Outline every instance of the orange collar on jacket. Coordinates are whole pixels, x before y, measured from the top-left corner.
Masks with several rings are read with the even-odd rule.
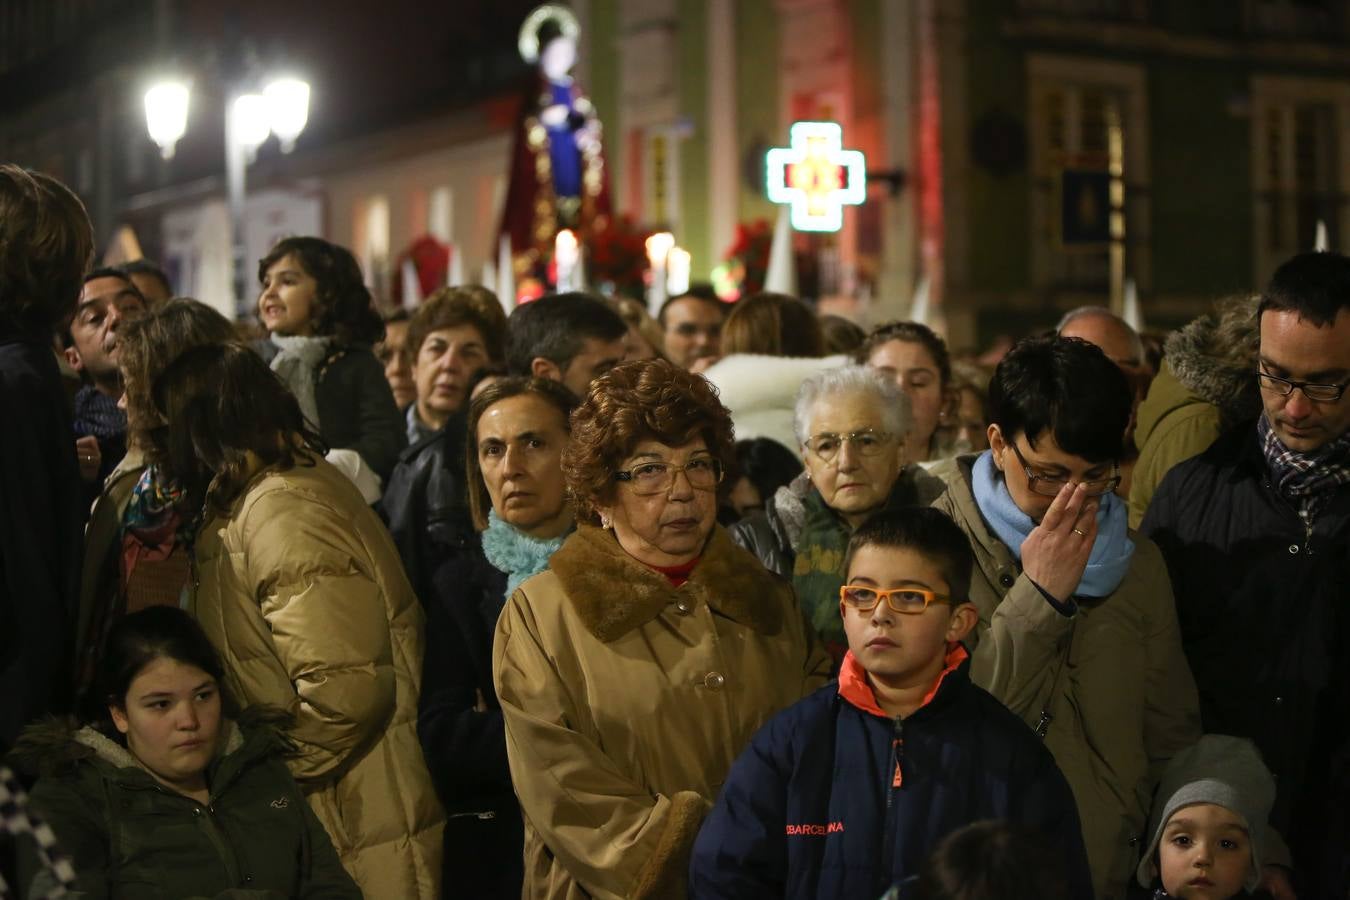
[[[845,656],[838,679],[838,692],[843,699],[863,711],[884,718],[896,718],[883,711],[877,704],[874,691],[867,679],[867,674],[850,650]],[[921,709],[933,700],[947,675],[955,671],[970,655],[962,644],[956,643],[947,651],[944,667],[923,699],[919,707]]]

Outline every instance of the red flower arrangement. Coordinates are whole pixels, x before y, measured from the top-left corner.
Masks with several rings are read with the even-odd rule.
[[[736,237],[726,254],[722,255],[730,271],[740,270],[740,296],[744,297],[764,289],[764,278],[768,273],[768,252],[774,241],[774,226],[766,219],[757,219],[751,223],[736,224]]]
[[[609,219],[605,227],[596,229],[586,238],[584,263],[588,280],[591,284],[606,290],[612,286],[612,293],[633,297],[644,297],[649,266],[645,243],[653,231],[637,226],[629,215]]]

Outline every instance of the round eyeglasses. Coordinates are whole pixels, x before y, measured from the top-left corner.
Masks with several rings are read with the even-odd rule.
[[[844,434],[830,433],[821,433],[808,438],[804,443],[805,448],[825,462],[831,462],[836,457],[841,447],[846,443],[851,443],[860,456],[869,457],[879,455],[892,442],[893,436],[887,432],[876,431],[871,428]]]
[[[614,473],[613,480],[628,484],[633,493],[640,495],[650,495],[668,492],[674,486],[676,473],[683,472],[692,488],[699,490],[711,490],[722,481],[724,473],[721,461],[711,457],[697,457],[681,466],[663,462],[647,462]]]

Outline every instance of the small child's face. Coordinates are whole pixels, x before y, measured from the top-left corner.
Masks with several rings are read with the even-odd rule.
[[[1240,816],[1225,807],[1213,804],[1197,804],[1178,809],[1166,823],[1159,845],[1159,867],[1164,888],[1170,896],[1190,900],[1228,900],[1242,891],[1253,861],[1249,834]]]
[[[910,686],[930,682],[941,671],[949,644],[965,636],[976,619],[974,608],[954,597],[952,602],[933,602],[919,613],[897,613],[882,599],[870,610],[863,611],[840,600],[840,609],[850,650],[865,671],[896,686]],[[949,587],[937,566],[914,549],[874,546],[864,546],[853,554],[846,584],[882,589],[913,588],[948,595]]]

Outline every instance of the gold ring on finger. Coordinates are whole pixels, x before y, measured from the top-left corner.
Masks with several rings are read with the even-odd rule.
[[[1086,536],[1086,533],[1076,528],[1070,529],[1075,533],[1081,536]]]

